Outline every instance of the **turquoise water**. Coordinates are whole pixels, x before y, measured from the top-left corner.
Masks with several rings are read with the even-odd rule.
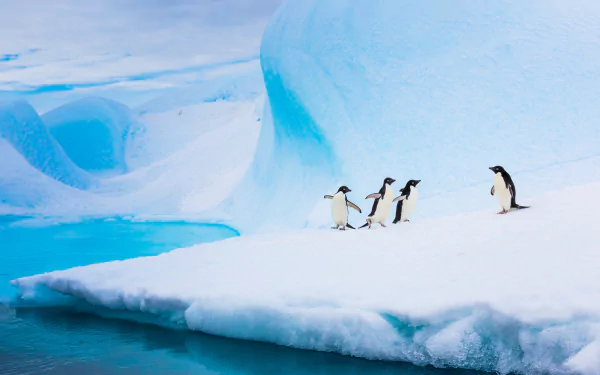
[[[20,277],[96,263],[142,256],[149,256],[199,243],[215,241],[239,235],[236,231],[226,226],[209,224],[200,224],[181,222],[134,222],[118,218],[109,218],[89,220],[81,222],[57,224],[47,220],[31,219],[14,216],[0,216],[0,299],[4,299],[15,292],[9,284],[10,280]]]
[[[194,332],[170,330],[151,325],[105,318],[61,308],[27,309],[14,309],[0,302],[0,374],[5,375],[179,375],[183,374],[212,375],[216,374],[231,375],[317,375],[321,374],[352,375],[470,375],[478,373],[467,371],[421,368],[406,364],[367,361],[332,354],[281,348],[273,345],[220,338]],[[17,277],[93,263],[156,254],[176,248],[236,236],[237,232],[225,226],[182,223],[140,223],[117,219],[101,219],[69,224],[51,225],[46,221],[4,216],[0,218],[0,296],[7,299],[13,292],[8,282]]]

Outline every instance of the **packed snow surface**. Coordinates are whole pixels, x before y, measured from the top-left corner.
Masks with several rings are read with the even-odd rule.
[[[419,364],[504,372],[600,374],[600,292],[597,224],[600,210],[599,183],[563,189],[532,199],[523,197],[519,203],[533,207],[503,215],[495,215],[498,209],[420,221],[382,228],[355,231],[311,230],[243,237],[186,248],[157,256],[92,265],[14,280],[24,303],[85,303],[123,313],[142,312],[162,323],[238,339],[256,340],[299,348],[327,351],[373,359],[406,361]],[[489,206],[496,206],[495,197],[489,196]]]

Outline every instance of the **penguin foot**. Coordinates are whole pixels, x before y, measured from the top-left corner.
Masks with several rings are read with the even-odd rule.
[[[347,228],[343,227],[339,229],[342,231],[345,231],[346,229]]]
[[[387,227],[384,223],[380,223],[381,226],[385,228],[386,227]]]
[[[504,210],[503,211],[496,213],[502,215],[508,213],[508,211]]]
[[[406,220],[403,221],[405,222],[409,222],[410,224],[410,220],[406,219]]]
[[[333,229],[338,229],[339,228],[339,224],[338,226],[332,227],[330,228]]]

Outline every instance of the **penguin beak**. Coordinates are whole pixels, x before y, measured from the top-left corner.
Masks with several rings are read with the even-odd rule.
[[[489,167],[489,169],[493,171],[493,167]]]
[[[418,184],[422,181],[420,180],[418,180],[417,179],[416,184]]]
[[[350,192],[353,190],[349,189],[346,191]]]
[[[393,179],[391,181],[392,183],[396,181],[397,180]]]

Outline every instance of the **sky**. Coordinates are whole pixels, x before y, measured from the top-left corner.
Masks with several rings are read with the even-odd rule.
[[[231,65],[243,67],[258,59],[261,35],[270,17],[283,0],[96,0],[92,1],[70,0],[0,0],[0,101],[22,97],[32,102],[38,111],[43,111],[80,96],[103,95],[133,105],[140,104],[161,92],[196,83],[221,70],[231,71]]]

